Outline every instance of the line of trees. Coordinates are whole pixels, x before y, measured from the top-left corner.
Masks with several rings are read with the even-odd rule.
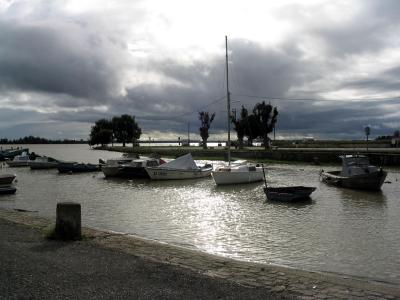
[[[257,103],[253,109],[250,115],[248,111],[243,105],[238,118],[233,115],[231,120],[234,126],[234,130],[236,131],[238,140],[239,148],[243,148],[244,142],[244,137],[247,137],[248,145],[251,146],[254,140],[258,138],[262,138],[265,149],[269,146],[269,141],[268,134],[274,130],[275,125],[277,121],[278,111],[276,107],[272,107],[270,104],[266,104],[264,100],[262,103]]]
[[[135,122],[135,117],[125,114],[120,116],[116,116],[111,119],[100,119],[92,126],[90,136],[90,145],[97,145],[99,144],[103,146],[110,143],[117,142],[122,143],[124,148],[128,142],[132,142],[135,146],[141,135],[142,131],[138,124]]]
[[[248,145],[251,146],[254,140],[258,138],[262,139],[265,148],[269,147],[269,141],[268,134],[273,131],[276,123],[277,122],[278,112],[277,108],[263,102],[261,103],[257,103],[250,114],[246,108],[242,106],[239,116],[231,115],[231,121],[237,134],[239,148],[242,149],[244,145],[244,138],[247,137]],[[201,126],[199,129],[202,140],[203,149],[207,149],[207,142],[209,135],[209,129],[215,117],[215,113],[211,114],[202,110],[199,114],[199,119],[201,122]]]
[[[13,139],[1,138],[0,140],[0,144],[87,144],[87,139],[86,141],[82,139],[78,140],[73,139],[53,140],[48,139],[39,137],[31,136],[27,136],[22,138],[17,139]]]

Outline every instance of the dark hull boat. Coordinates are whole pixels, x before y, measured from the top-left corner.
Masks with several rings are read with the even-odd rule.
[[[14,180],[16,176],[17,175],[11,174],[0,174],[0,186],[7,185],[11,185]]]
[[[13,186],[12,185],[10,186],[0,186],[0,195],[9,194],[13,194],[15,193],[17,189]]]
[[[93,172],[100,171],[100,166],[98,165],[92,164],[86,163],[88,164],[83,163],[69,162],[64,162],[58,164],[57,168],[60,173],[74,173]]]
[[[148,158],[141,158],[139,159],[134,159],[130,161],[118,160],[111,160],[107,161],[107,163],[102,166],[102,170],[105,176],[108,177],[134,178],[150,178],[144,167],[156,167],[161,164],[165,163],[162,159]]]
[[[7,194],[12,194],[16,192],[16,188],[12,184],[16,176],[17,175],[11,174],[0,174],[0,195]]]
[[[322,182],[335,186],[348,188],[370,190],[379,190],[384,182],[387,175],[387,172],[370,164],[368,158],[362,155],[345,155],[340,157],[342,160],[342,171],[332,171],[328,172],[321,170],[320,177]]]
[[[289,187],[265,187],[264,190],[266,196],[269,201],[292,202],[300,201],[309,200],[311,193],[317,189],[315,187],[297,186],[291,186]]]
[[[379,190],[384,182],[387,175],[387,171],[380,170],[372,173],[349,176],[341,176],[341,171],[321,172],[321,180],[326,183],[332,185],[340,187],[351,188],[356,189],[375,190]]]

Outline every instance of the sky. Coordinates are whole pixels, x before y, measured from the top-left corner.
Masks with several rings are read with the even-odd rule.
[[[210,128],[210,139],[227,138],[227,126],[225,48],[225,36],[228,36],[229,88],[232,96],[231,108],[239,111],[242,106],[251,111],[256,103],[264,101],[277,107],[279,113],[276,131],[276,138],[364,139],[364,126],[371,126],[371,137],[393,134],[400,126],[400,4],[398,0],[301,0],[261,1],[211,0],[194,1],[174,0],[0,0],[0,138],[12,139],[31,135],[54,139],[87,139],[95,120],[126,114],[133,115],[142,130],[142,139],[170,139],[185,138],[189,129],[192,139],[199,137],[199,110],[217,114]]]

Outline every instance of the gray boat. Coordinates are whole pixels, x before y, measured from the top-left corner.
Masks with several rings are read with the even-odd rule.
[[[370,164],[368,157],[361,155],[344,155],[339,157],[342,159],[342,171],[333,171],[327,172],[321,169],[320,178],[324,183],[340,187],[369,190],[379,190],[381,187],[388,173],[382,169]]]

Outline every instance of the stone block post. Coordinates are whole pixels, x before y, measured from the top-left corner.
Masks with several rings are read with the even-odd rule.
[[[57,203],[56,216],[56,224],[55,233],[58,238],[64,240],[81,240],[81,206],[79,203],[69,202],[61,202]]]

